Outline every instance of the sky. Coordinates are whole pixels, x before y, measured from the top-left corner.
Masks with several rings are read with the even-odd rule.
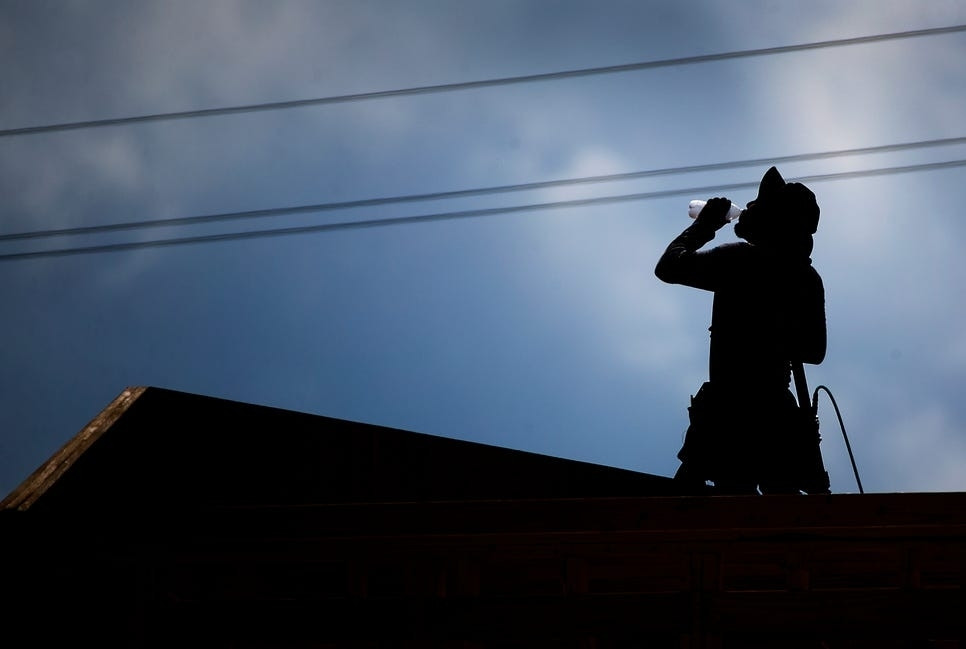
[[[398,428],[668,476],[676,471],[689,398],[706,378],[711,294],[658,282],[652,269],[668,242],[688,225],[687,201],[722,194],[742,204],[754,198],[761,175],[776,158],[966,137],[966,32],[957,32],[539,81],[241,113],[0,136],[0,235],[482,188],[750,160],[758,163],[630,179],[101,233],[0,240],[0,497],[11,491],[128,386],[153,386]],[[693,57],[966,24],[966,0],[678,0],[660,1],[440,0],[26,1],[0,1],[0,130],[345,95]],[[827,385],[841,410],[865,492],[966,490],[966,258],[960,253],[966,236],[966,143],[954,143],[777,163],[786,179],[833,175],[807,182],[822,207],[813,260],[826,285],[829,349],[824,364],[806,367],[811,387]],[[549,208],[229,240],[18,258],[18,253],[541,204]],[[819,396],[823,451],[834,493],[858,491],[831,400]],[[656,192],[665,196],[577,205],[558,202]],[[898,173],[894,168],[947,162],[936,167]],[[713,244],[737,240],[727,227]]]

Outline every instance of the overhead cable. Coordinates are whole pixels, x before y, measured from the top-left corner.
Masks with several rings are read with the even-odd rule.
[[[23,127],[0,130],[0,137],[35,134],[164,121],[269,111],[416,95],[447,92],[620,73],[744,58],[764,56],[836,47],[867,44],[893,40],[949,34],[966,31],[966,24],[942,27],[880,34],[858,37],[820,41],[798,44],[656,60],[616,65],[459,82],[304,99],[123,117],[89,120]]]
[[[477,188],[404,195],[251,210],[125,222],[118,223],[0,234],[0,241],[32,239],[60,236],[82,235],[148,228],[190,225],[213,222],[271,217],[385,205],[507,193],[577,185],[638,179],[661,176],[714,171],[755,166],[772,165],[849,156],[901,151],[913,149],[966,144],[966,137],[947,138],[801,154],[656,169]]]
[[[735,190],[758,187],[758,181],[675,189],[510,206],[454,211],[417,215],[310,225],[152,240],[139,241],[0,254],[0,262],[7,261],[124,251],[151,248],[326,232],[491,216],[518,212],[594,206],[684,195],[709,195]],[[815,182],[936,170],[948,168],[966,166],[966,159],[941,162],[803,176],[788,178],[788,182]]]

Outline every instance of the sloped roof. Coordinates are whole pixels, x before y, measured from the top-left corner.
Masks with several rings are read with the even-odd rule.
[[[125,389],[111,404],[0,503],[0,509],[62,511],[123,508],[130,511],[221,506],[317,504],[355,502],[666,495],[674,493],[672,479],[488,445],[150,387]]]

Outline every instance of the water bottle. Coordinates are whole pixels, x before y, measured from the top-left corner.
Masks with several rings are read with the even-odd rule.
[[[693,200],[689,203],[688,214],[692,219],[696,218],[707,202],[703,200]],[[726,217],[729,222],[737,219],[743,209],[735,203],[733,201],[732,203]]]

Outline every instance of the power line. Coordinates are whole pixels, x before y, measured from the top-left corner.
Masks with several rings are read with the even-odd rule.
[[[27,252],[0,254],[0,262],[18,260],[124,251],[149,248],[284,236],[378,227],[500,215],[524,211],[542,211],[553,209],[594,206],[684,195],[708,195],[734,190],[758,187],[758,181],[727,184],[558,201],[512,206],[443,212],[419,215],[312,225],[166,239],[107,244],[83,247],[73,247]],[[941,162],[803,176],[786,179],[790,182],[817,182],[927,171],[966,166],[966,159]]]
[[[719,61],[880,42],[885,41],[947,34],[966,31],[966,25],[954,25],[945,27],[897,32],[850,38],[820,41],[799,44],[657,60],[599,67],[450,83],[304,99],[123,117],[60,123],[0,130],[0,137],[54,132],[153,122],[268,111],[435,93],[448,92],[619,73]]]
[[[596,183],[628,180],[688,173],[716,171],[738,168],[796,162],[962,144],[966,144],[965,136],[848,149],[676,167],[497,186],[344,201],[188,216],[56,229],[51,229],[5,234],[0,234],[0,241],[6,241],[101,233],[116,231],[197,224],[233,220],[260,218],[414,202],[468,197]]]

